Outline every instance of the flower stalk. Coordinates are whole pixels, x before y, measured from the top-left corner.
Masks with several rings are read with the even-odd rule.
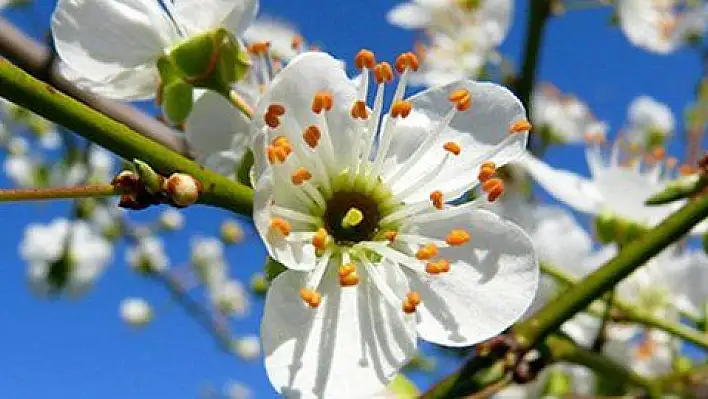
[[[67,128],[126,159],[141,159],[153,167],[158,173],[168,176],[176,172],[189,174],[199,181],[205,189],[200,198],[200,203],[227,209],[240,214],[250,216],[252,208],[253,194],[250,188],[209,170],[203,169],[200,165],[173,151],[143,136],[124,125],[61,93],[49,85],[34,78],[5,59],[0,57],[0,96],[5,98]]]

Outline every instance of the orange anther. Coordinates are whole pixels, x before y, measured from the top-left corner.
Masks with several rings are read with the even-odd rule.
[[[318,127],[314,125],[311,125],[304,131],[303,136],[304,141],[308,144],[308,146],[314,149],[318,144],[321,137],[321,133]]]
[[[357,118],[364,119],[368,118],[368,110],[365,102],[361,100],[356,100],[358,101],[355,101],[351,109],[351,116],[356,119]]]
[[[470,92],[466,89],[457,89],[450,94],[448,98],[450,102],[455,103],[457,111],[464,111],[470,108],[471,104],[471,96]]]
[[[257,41],[259,42],[255,42],[248,46],[248,51],[253,54],[264,54],[268,51],[270,46],[270,42],[266,41]]]
[[[443,193],[441,191],[437,190],[432,192],[431,191],[430,198],[431,202],[433,203],[434,207],[440,210],[442,210],[444,205],[443,197]]]
[[[493,202],[497,199],[503,194],[504,190],[504,184],[502,179],[496,178],[492,178],[487,180],[482,183],[482,190],[488,194],[488,201]]]
[[[301,167],[296,170],[293,173],[291,177],[292,183],[296,185],[300,185],[309,180],[312,178],[312,174],[306,168],[302,167]]]
[[[365,49],[361,49],[355,57],[355,65],[358,70],[362,70],[364,68],[372,69],[375,65],[375,57],[373,52],[369,50]]]
[[[449,152],[455,155],[459,155],[461,151],[461,149],[460,145],[455,142],[446,142],[443,146],[444,149]]]
[[[516,122],[515,122],[510,126],[509,131],[510,134],[520,133],[522,132],[529,131],[533,128],[530,122],[526,120],[520,120]]]
[[[393,72],[391,67],[389,63],[385,62],[381,62],[375,66],[373,70],[373,74],[375,79],[378,84],[389,82],[393,80]]]
[[[291,228],[290,224],[284,219],[280,217],[273,217],[270,221],[270,228],[277,231],[284,236],[288,236],[290,234]]]
[[[672,169],[676,166],[678,162],[677,158],[673,157],[668,157],[666,161],[666,166],[668,169]]]
[[[496,166],[494,162],[490,161],[482,162],[478,176],[478,180],[483,183],[487,181],[496,174]]]
[[[403,300],[402,304],[402,308],[403,312],[407,314],[411,314],[415,312],[417,307],[417,306],[413,304],[412,304],[407,298]]]
[[[272,146],[280,148],[285,152],[286,156],[293,152],[292,147],[289,142],[288,138],[284,136],[278,136],[272,140]]]
[[[305,302],[310,306],[314,308],[318,307],[321,302],[321,295],[319,292],[305,288],[301,288],[299,293],[304,302]]]
[[[412,304],[416,306],[420,304],[421,302],[421,296],[418,292],[412,291],[413,292],[409,292],[406,296],[406,299]]]
[[[416,253],[416,258],[420,260],[428,260],[438,255],[438,250],[436,245],[432,243],[430,243],[418,249]]]
[[[356,271],[356,267],[355,265],[350,263],[351,264],[345,264],[340,266],[338,272],[340,277],[343,277],[350,274],[351,273]]]
[[[397,232],[395,231],[387,231],[383,233],[384,238],[385,238],[391,242],[395,241],[395,240],[397,236]]]
[[[315,234],[312,240],[312,244],[316,249],[320,250],[324,250],[329,240],[329,236],[327,230],[324,228],[319,228]]]
[[[446,238],[446,243],[452,246],[458,246],[462,245],[466,243],[470,240],[470,235],[465,230],[459,229],[453,229],[448,234]]]
[[[281,116],[285,114],[285,109],[283,105],[279,104],[271,104],[268,106],[267,113],[269,113],[277,116]]]
[[[412,109],[412,104],[407,101],[397,101],[390,107],[390,113],[393,118],[397,117],[406,118],[410,113]]]
[[[333,103],[333,99],[332,95],[328,92],[324,91],[321,91],[316,93],[313,99],[311,108],[312,112],[318,114],[324,109],[328,111],[332,109]]]
[[[405,52],[407,53],[400,54],[397,58],[395,62],[395,67],[398,73],[402,73],[409,68],[413,70],[413,71],[417,71],[419,67],[419,62],[417,57],[414,53],[410,52]]]
[[[683,164],[679,166],[678,173],[681,175],[689,175],[693,174],[697,172],[697,169],[687,164]]]
[[[299,35],[294,35],[291,40],[291,48],[294,50],[299,51],[301,48],[303,42],[303,38]]]
[[[655,146],[652,150],[651,152],[654,159],[659,160],[660,160],[664,159],[665,155],[665,150],[663,147],[659,146]]]
[[[430,274],[434,274],[434,275],[450,271],[449,263],[446,259],[442,259],[436,262],[428,262],[425,267],[425,271]]]
[[[359,277],[356,271],[356,266],[353,264],[346,264],[339,267],[339,278],[340,286],[347,287],[356,285],[359,281]]]
[[[288,154],[286,150],[282,147],[278,146],[268,145],[266,148],[266,153],[268,161],[272,164],[283,163],[287,158]]]
[[[265,122],[269,127],[274,129],[278,127],[280,123],[279,118],[279,117],[275,115],[270,113],[266,113],[264,116],[264,120]]]

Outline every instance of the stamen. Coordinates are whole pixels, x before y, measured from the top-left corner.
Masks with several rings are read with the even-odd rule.
[[[453,229],[448,234],[445,239],[446,243],[452,246],[458,246],[462,245],[466,243],[470,240],[470,235],[465,230],[459,229]]]
[[[362,70],[365,68],[371,69],[374,68],[375,62],[375,57],[373,52],[369,50],[365,49],[361,49],[355,57],[355,65],[358,70]]]
[[[416,258],[420,260],[427,260],[431,259],[436,256],[437,256],[438,252],[437,246],[436,245],[431,243],[424,246],[418,249],[416,253]]]
[[[359,277],[356,268],[355,264],[349,263],[351,264],[345,264],[339,267],[339,278],[340,286],[345,287],[353,286],[357,285],[359,281]]]
[[[270,42],[266,41],[259,41],[253,43],[249,45],[247,50],[252,54],[257,55],[266,54],[268,51],[270,46]]]
[[[285,114],[285,109],[282,105],[278,104],[270,104],[264,116],[264,120],[267,125],[271,128],[277,128],[280,123],[279,117]]]
[[[344,228],[351,228],[356,226],[360,224],[364,220],[364,216],[362,212],[358,209],[352,206],[347,212],[343,218],[340,225]]]
[[[316,93],[313,99],[311,108],[313,113],[318,114],[324,110],[330,111],[333,105],[333,96],[329,92],[321,91]]]
[[[385,62],[382,62],[378,64],[373,68],[373,72],[376,82],[379,84],[391,82],[393,79],[393,72],[391,67],[389,63]]]
[[[319,228],[312,239],[312,243],[315,248],[319,250],[324,250],[326,247],[329,240],[329,236],[327,230],[324,228]]]
[[[309,171],[309,170],[303,167],[300,167],[293,172],[292,177],[292,183],[295,185],[300,185],[309,180],[312,178],[312,174]]]
[[[504,190],[504,184],[502,180],[498,178],[492,178],[483,182],[482,186],[482,190],[488,194],[488,201],[493,202],[497,199],[503,194]]]
[[[461,112],[466,110],[470,108],[471,104],[471,96],[470,92],[466,89],[459,89],[452,92],[448,97],[449,101],[456,105],[456,109]]]
[[[446,142],[443,146],[444,149],[449,152],[455,155],[459,155],[461,151],[461,149],[460,145],[455,142]]]
[[[351,116],[355,119],[359,118],[363,120],[368,118],[368,110],[366,106],[366,103],[362,100],[356,100],[353,105],[351,109]]]
[[[431,191],[430,197],[431,203],[432,201],[434,207],[439,210],[442,210],[444,206],[443,195],[442,191],[437,190],[432,192]]]
[[[486,161],[480,166],[480,170],[478,176],[478,180],[483,183],[487,181],[496,174],[496,166],[494,162],[490,161]]]
[[[287,151],[282,147],[278,146],[268,145],[266,148],[266,153],[269,163],[273,164],[282,163],[287,159],[288,155]]]
[[[449,261],[445,260],[446,259],[442,259],[435,262],[428,262],[425,267],[425,271],[430,274],[437,275],[437,274],[449,272],[450,268]]]
[[[273,217],[270,221],[270,228],[277,231],[284,236],[288,236],[291,231],[291,227],[289,223],[284,219],[280,217]]]
[[[387,231],[383,233],[384,238],[385,238],[390,242],[391,242],[395,241],[398,233],[396,232],[398,231]]]
[[[294,35],[291,40],[291,48],[299,52],[301,49],[303,41],[303,38],[299,35]]]
[[[305,288],[301,288],[299,292],[300,296],[304,302],[308,304],[311,308],[316,308],[320,305],[321,301],[321,294],[317,291]]]
[[[391,106],[390,111],[390,115],[395,118],[396,117],[406,118],[410,113],[412,109],[412,104],[407,101],[398,101]]]
[[[315,125],[311,125],[304,131],[303,136],[304,140],[310,148],[316,148],[321,137],[321,133],[319,128]]]
[[[516,122],[515,122],[510,126],[509,131],[510,134],[514,134],[529,131],[533,128],[530,122],[526,120],[521,120]],[[599,135],[594,135],[597,136]]]

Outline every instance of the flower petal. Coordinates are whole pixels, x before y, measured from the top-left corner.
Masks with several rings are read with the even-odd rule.
[[[608,201],[603,197],[595,184],[591,181],[571,172],[554,169],[542,161],[530,155],[522,158],[519,163],[524,166],[538,184],[542,186],[552,196],[579,211],[592,214],[597,214]]]
[[[183,26],[192,34],[199,33],[220,27],[224,27],[233,33],[238,36],[242,35],[248,26],[254,19],[258,9],[258,1],[254,0],[174,0],[174,7],[175,17],[179,24]]]
[[[161,55],[177,36],[176,30],[156,1],[128,0],[117,1],[111,0],[60,0],[53,14],[51,27],[57,51],[61,59],[82,75],[93,80],[103,80],[122,71],[151,63]]]
[[[422,301],[418,314],[418,331],[422,338],[435,343],[450,346],[468,346],[497,335],[521,317],[534,298],[538,284],[539,268],[531,240],[521,228],[489,211],[476,209],[447,218],[442,210],[439,220],[424,223],[410,229],[417,234],[443,240],[452,229],[463,229],[470,234],[472,240],[461,246],[438,249],[440,258],[450,260],[450,272],[434,275],[407,272],[410,279],[411,289],[420,293]]]
[[[459,196],[476,182],[480,163],[490,160],[501,166],[525,153],[528,131],[510,135],[510,127],[515,122],[526,120],[525,111],[520,101],[507,89],[496,84],[475,82],[467,80],[429,89],[410,98],[413,112],[406,118],[398,121],[394,130],[385,180],[394,175],[400,175],[394,183],[393,192],[402,191],[432,168],[439,164],[446,155],[442,145],[450,140],[458,143],[462,151],[461,155],[451,158],[432,182],[422,185],[411,194],[406,202],[415,202],[427,198],[432,190],[440,190],[444,193]],[[455,113],[449,125],[439,137],[420,154],[415,154],[416,150],[438,127],[453,107],[448,98],[456,89],[465,89],[470,92],[472,105],[468,110]],[[406,161],[412,156],[421,157],[414,165],[405,165]],[[402,175],[399,168],[407,168]]]
[[[194,104],[193,109],[186,122],[185,131],[186,139],[198,162],[203,163],[209,158],[220,152],[229,150],[241,156],[247,148],[249,135],[250,119],[241,112],[233,107],[224,97],[214,92],[206,91]]]
[[[389,23],[407,29],[416,29],[426,27],[431,21],[431,13],[423,7],[419,5],[410,3],[404,3],[396,6],[386,14],[386,18]]]
[[[64,62],[59,62],[59,71],[64,77],[83,89],[108,98],[127,101],[145,100],[154,98],[158,87],[159,76],[156,68],[146,66],[123,70],[112,76],[107,77],[103,80],[99,81],[88,79]]]
[[[339,286],[336,270],[330,269],[321,283],[322,303],[316,308],[309,308],[301,300],[298,292],[304,283],[304,272],[286,271],[274,280],[267,296],[261,331],[267,373],[271,382],[277,391],[287,397],[325,397],[352,398],[369,397],[381,391],[397,372],[415,353],[415,329],[412,322],[407,323],[400,308],[394,308],[388,304],[367,278],[364,267],[359,267],[362,280],[357,286],[343,288]]]

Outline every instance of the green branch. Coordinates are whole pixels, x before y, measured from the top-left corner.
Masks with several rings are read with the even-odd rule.
[[[186,173],[196,178],[203,184],[204,190],[200,197],[200,203],[219,207],[250,216],[252,211],[253,193],[251,189],[214,172],[205,169],[196,163],[173,151],[143,136],[127,127],[60,92],[49,85],[34,78],[5,59],[0,57],[0,96],[5,98],[69,129],[128,160],[139,159],[147,163],[159,173],[167,176],[176,172]]]
[[[516,81],[515,87],[515,91],[525,107],[529,116],[531,113],[531,103],[530,99],[535,84],[540,51],[543,40],[545,27],[551,11],[551,0],[529,0],[528,21],[526,39],[524,50],[522,68],[519,76]]]

